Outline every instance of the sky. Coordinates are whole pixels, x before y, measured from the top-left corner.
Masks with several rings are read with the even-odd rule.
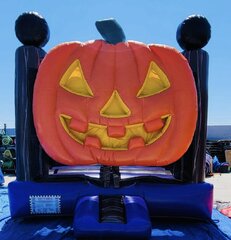
[[[23,12],[36,11],[46,19],[50,29],[50,40],[44,48],[47,52],[60,43],[72,41],[79,41],[83,42],[96,39],[102,39],[95,27],[95,21],[110,18],[115,18],[122,27],[125,33],[127,40],[133,40],[142,42],[148,44],[152,43],[168,45],[176,48],[177,50],[182,51],[176,40],[176,31],[179,24],[190,15],[197,14],[206,17],[211,26],[211,38],[209,42],[203,49],[209,53],[209,84],[208,125],[231,125],[231,81],[230,77],[231,63],[230,59],[231,53],[231,28],[229,24],[231,16],[231,0],[112,0],[32,0],[0,0],[0,27],[1,31],[0,44],[0,54],[1,58],[0,75],[0,128],[3,128],[4,122],[10,128],[15,126],[14,93],[15,65],[15,50],[22,45],[16,37],[14,29],[15,25],[15,21]]]

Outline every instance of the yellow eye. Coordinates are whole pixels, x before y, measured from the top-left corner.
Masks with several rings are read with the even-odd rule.
[[[60,81],[60,86],[66,90],[74,94],[86,97],[92,97],[94,96],[92,91],[87,82],[84,76],[81,66],[80,61],[77,59],[71,64],[63,75]]]
[[[150,64],[149,69],[144,82],[141,88],[137,94],[138,99],[139,98],[148,97],[159,93],[163,91],[164,91],[170,87],[170,83],[166,75],[159,67],[156,63],[152,61]]]

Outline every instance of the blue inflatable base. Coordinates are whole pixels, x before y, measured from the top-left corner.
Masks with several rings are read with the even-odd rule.
[[[13,218],[22,217],[45,216],[73,216],[75,211],[76,205],[79,199],[85,196],[110,195],[118,195],[137,196],[143,198],[147,206],[150,218],[163,217],[199,219],[206,220],[211,219],[213,199],[213,186],[207,183],[193,184],[171,184],[149,183],[135,183],[131,185],[119,188],[105,188],[94,185],[87,181],[71,182],[26,182],[14,181],[9,184],[9,197],[11,217]]]

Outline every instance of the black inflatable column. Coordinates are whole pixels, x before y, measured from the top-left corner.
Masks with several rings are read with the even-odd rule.
[[[36,13],[30,12],[29,13],[25,13],[18,17],[15,24],[15,30],[17,38],[24,44],[16,50],[15,73],[15,109],[16,131],[16,172],[17,180],[24,181],[33,180],[42,175],[46,172],[44,164],[42,160],[44,153],[39,143],[34,127],[32,110],[33,88],[38,68],[41,61],[44,57],[46,53],[40,47],[44,46],[49,41],[49,29],[45,20]]]
[[[201,49],[203,47],[207,44],[210,38],[211,34],[211,30],[210,25],[206,18],[199,16],[194,15],[189,17],[184,21],[180,24],[177,30],[177,40],[179,44],[182,48],[184,50],[182,54],[186,57],[190,65],[194,75],[198,98],[198,116],[197,125],[193,140],[188,150],[176,166],[179,169],[176,172],[181,175],[180,178],[184,181],[188,181],[196,183],[204,181],[205,169],[205,151],[206,147],[207,125],[208,96],[208,69],[209,57],[207,52]]]

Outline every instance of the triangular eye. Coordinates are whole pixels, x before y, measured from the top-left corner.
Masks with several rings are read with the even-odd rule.
[[[137,95],[138,98],[148,97],[159,93],[169,88],[170,87],[170,83],[166,75],[159,67],[156,63],[152,61],[150,64],[149,69],[144,82],[142,86]]]
[[[62,87],[66,90],[74,94],[87,97],[92,97],[94,96],[93,93],[86,80],[83,73],[80,62],[79,60],[75,60],[68,68],[61,78],[60,85]]]

